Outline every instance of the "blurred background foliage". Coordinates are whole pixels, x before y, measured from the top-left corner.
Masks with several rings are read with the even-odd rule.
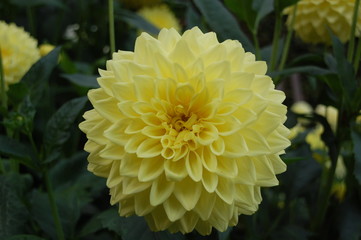
[[[34,65],[18,84],[11,85],[7,93],[8,105],[1,108],[0,145],[1,160],[0,189],[0,239],[14,240],[69,239],[122,239],[126,240],[207,239],[231,240],[236,239],[256,240],[261,239],[329,239],[356,240],[361,238],[361,124],[357,119],[361,106],[360,74],[357,70],[359,62],[350,61],[345,54],[350,44],[340,42],[334,35],[332,45],[310,45],[293,36],[291,30],[285,25],[286,17],[282,13],[286,7],[295,4],[298,0],[212,0],[114,1],[116,49],[133,50],[134,42],[141,30],[157,35],[159,26],[142,16],[140,9],[164,3],[178,23],[181,31],[197,26],[204,31],[215,31],[220,41],[227,39],[238,39],[247,51],[253,52],[259,60],[268,61],[269,72],[278,88],[284,90],[287,96],[285,104],[289,107],[302,100],[308,102],[309,108],[290,111],[286,125],[293,130],[292,144],[283,157],[288,166],[287,172],[279,176],[280,186],[262,190],[263,200],[257,212],[251,216],[240,215],[239,224],[223,233],[214,231],[210,236],[203,237],[195,233],[185,235],[162,232],[154,233],[149,230],[142,218],[136,217],[123,218],[118,215],[116,208],[110,206],[105,180],[87,172],[87,154],[82,150],[85,140],[77,126],[81,119],[81,113],[91,107],[85,96],[88,89],[97,87],[96,77],[98,68],[104,68],[106,60],[110,58],[108,8],[108,2],[103,0],[1,0],[0,5],[0,20],[21,26],[37,40],[39,45],[47,43],[57,47]],[[332,130],[332,124],[326,112],[313,111],[319,104],[333,107],[337,112],[334,121],[338,131]],[[337,161],[341,156],[344,161],[343,174],[337,178]]]

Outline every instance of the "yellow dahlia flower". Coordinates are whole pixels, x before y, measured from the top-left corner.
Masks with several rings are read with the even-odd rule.
[[[0,21],[0,45],[4,74],[5,83],[7,88],[9,84],[13,84],[19,82],[32,65],[32,64],[36,62],[40,57],[39,51],[37,47],[37,41],[21,28],[12,23],[8,24],[3,21]]]
[[[161,3],[161,0],[121,0],[125,5],[126,6],[130,8],[136,9],[137,8],[148,6],[155,5]]]
[[[39,48],[40,55],[43,56],[44,56],[51,52],[55,47],[55,46],[50,44],[44,43],[45,44],[41,44]]]
[[[96,175],[107,178],[107,185],[110,189],[111,204],[119,203],[119,212],[121,216],[139,215],[144,216],[151,229],[155,231],[167,229],[172,232],[188,233],[195,229],[203,235],[210,234],[212,226],[221,231],[237,224],[239,214],[253,214],[261,201],[260,187],[277,186],[278,181],[275,175],[286,170],[285,165],[279,156],[289,144],[287,137],[289,131],[283,124],[286,119],[286,107],[282,104],[286,94],[275,89],[271,78],[265,75],[267,68],[265,62],[257,61],[252,53],[246,52],[238,41],[229,40],[219,43],[214,32],[204,34],[196,27],[180,35],[173,29],[162,29],[157,40],[145,32],[136,39],[134,52],[120,51],[113,54],[113,59],[108,61],[105,70],[100,70],[98,81],[100,88],[89,91],[88,96],[94,108],[84,114],[85,121],[80,124],[80,128],[87,136],[88,140],[84,149],[90,153],[88,169]]]
[[[174,14],[166,5],[162,4],[163,5],[159,5],[151,7],[145,7],[139,10],[138,13],[141,16],[158,28],[160,29],[165,28],[169,29],[173,28],[179,32],[181,29],[180,25],[177,18],[176,18]]]
[[[334,132],[336,132],[338,115],[338,111],[335,107],[331,106],[328,106],[322,105],[321,104],[316,106],[315,112],[320,115],[325,117],[330,125],[330,126]]]
[[[352,22],[353,13],[355,2],[355,0],[300,0],[297,4],[296,18],[294,24],[294,29],[296,33],[304,42],[311,43],[330,43],[331,41],[329,30],[331,30],[343,43],[349,40]],[[293,11],[294,5],[285,9],[284,13],[288,15],[287,24],[290,27],[293,16]],[[359,36],[361,31],[361,8],[358,15],[357,24],[356,35]]]

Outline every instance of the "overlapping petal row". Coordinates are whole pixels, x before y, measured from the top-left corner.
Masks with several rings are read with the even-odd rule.
[[[10,84],[18,83],[20,80],[33,64],[40,58],[40,54],[37,45],[37,41],[29,35],[29,33],[25,32],[23,28],[18,27],[13,23],[8,24],[3,21],[0,21],[0,52],[2,59],[2,63],[4,72],[4,76],[6,87]]]
[[[331,43],[330,31],[338,37],[343,43],[349,40],[352,22],[353,13],[355,5],[355,0],[302,0],[297,3],[296,19],[295,17],[294,29],[296,33],[304,42],[313,43]],[[288,15],[287,23],[290,27],[292,20],[294,6],[285,9],[284,13]],[[356,35],[359,36],[361,31],[361,8],[359,11],[357,22]]]
[[[144,32],[136,41],[134,52],[119,51],[113,54],[113,59],[107,62],[106,70],[100,70],[98,81],[100,88],[90,91],[88,95],[94,108],[84,114],[85,121],[80,124],[82,131],[86,133],[88,140],[84,149],[90,153],[88,169],[96,175],[107,178],[107,185],[110,189],[111,204],[119,203],[119,213],[123,216],[137,215],[144,216],[153,231],[168,229],[172,232],[186,233],[195,229],[203,235],[210,234],[212,226],[221,231],[236,224],[239,214],[251,214],[256,211],[261,200],[260,187],[274,186],[278,184],[275,174],[285,171],[286,167],[279,156],[289,144],[287,137],[289,131],[283,124],[286,119],[286,106],[282,105],[285,96],[283,92],[275,90],[271,78],[265,75],[267,66],[264,62],[256,61],[254,55],[244,50],[239,42],[229,40],[219,43],[214,33],[203,33],[196,27],[180,35],[173,29],[162,29],[157,40]]]

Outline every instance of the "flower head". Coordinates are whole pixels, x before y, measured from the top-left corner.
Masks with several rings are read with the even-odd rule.
[[[162,0],[121,0],[121,2],[125,4],[127,7],[132,8],[134,9],[143,7],[148,6],[155,5],[161,3]]]
[[[165,28],[169,29],[172,28],[179,32],[181,29],[180,25],[177,18],[175,16],[173,12],[164,4],[160,5],[158,5],[150,7],[145,7],[139,10],[138,13],[141,16],[158,28],[160,29]]]
[[[84,149],[90,153],[88,169],[95,174],[107,178],[107,185],[110,189],[111,204],[119,203],[119,213],[123,216],[135,215],[144,216],[153,231],[168,229],[172,232],[180,231],[186,233],[195,229],[202,234],[210,234],[212,227],[222,231],[236,224],[239,214],[253,214],[261,201],[260,188],[277,185],[279,180],[274,176],[287,168],[279,156],[289,144],[287,137],[289,131],[283,124],[286,119],[286,107],[282,103],[286,95],[282,92],[274,89],[274,85],[270,77],[266,76],[266,63],[255,60],[253,53],[245,52],[240,42],[229,40],[219,43],[214,32],[204,34],[196,27],[180,35],[173,29],[162,29],[157,40],[144,32],[136,41],[134,52],[119,51],[113,54],[113,59],[108,61],[105,70],[100,70],[99,84],[100,88],[89,91],[88,96],[94,108],[84,114],[85,121],[80,124],[80,128],[87,136],[88,140]]]
[[[296,18],[294,24],[294,29],[296,33],[304,42],[311,43],[331,43],[329,31],[330,29],[343,43],[349,40],[352,22],[355,0],[300,0],[297,4]],[[287,23],[290,27],[292,21],[294,5],[285,9],[284,13],[288,15]],[[361,9],[358,14],[356,34],[358,37],[361,31]]]
[[[51,52],[55,47],[55,46],[50,44],[44,43],[45,44],[41,44],[39,48],[40,54],[42,56],[44,56]]]
[[[4,73],[4,77],[6,86],[7,88],[9,84],[13,84],[19,82],[32,65],[32,64],[36,62],[40,57],[39,51],[37,47],[37,41],[21,28],[12,23],[8,24],[3,21],[0,21],[0,52],[2,59]]]

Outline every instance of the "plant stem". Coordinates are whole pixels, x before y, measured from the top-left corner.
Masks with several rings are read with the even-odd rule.
[[[110,51],[111,57],[115,50],[115,38],[114,21],[114,0],[108,0],[108,6],[109,28],[110,46]]]
[[[3,66],[2,61],[1,45],[0,47],[0,98],[2,110],[6,113],[7,109],[7,99],[6,88],[4,74]]]
[[[282,53],[281,61],[278,70],[281,71],[282,71],[286,62],[288,55],[290,45],[293,34],[293,27],[295,22],[297,11],[297,4],[296,4],[293,10],[291,24],[288,29],[288,34],[287,32],[286,40]],[[276,77],[275,79],[275,83],[276,85],[279,81],[279,77]]]
[[[356,52],[355,58],[353,64],[354,64],[355,74],[357,74],[360,62],[361,54],[361,41],[359,38],[358,42]]]
[[[273,71],[274,71],[276,67],[277,57],[278,55],[279,39],[281,31],[281,17],[282,19],[281,13],[276,9],[278,9],[277,5],[275,8],[276,10],[275,12],[276,16],[275,27],[273,35],[273,40],[272,45],[273,43],[272,50],[270,66],[270,70]],[[275,4],[278,4],[278,1],[275,1]]]
[[[56,229],[57,236],[58,240],[65,240],[63,229],[61,223],[57,206],[55,200],[52,185],[49,177],[48,170],[49,169],[45,169],[43,175],[45,182],[47,190],[48,196],[50,203],[52,213],[54,220],[54,222]]]
[[[256,60],[261,60],[260,48],[258,39],[257,35],[257,31],[255,30],[251,32],[253,33],[252,34],[254,42],[255,48],[255,52]]]
[[[33,11],[31,7],[27,7],[26,10],[27,17],[29,24],[29,28],[30,32],[33,37],[36,37],[36,27],[34,21],[34,16]]]
[[[3,164],[3,160],[4,159],[0,158],[0,174],[5,173],[5,169]]]
[[[352,24],[351,29],[349,46],[348,51],[348,60],[351,64],[352,63],[354,51],[355,41],[355,35],[357,22],[359,9],[360,0],[356,0],[354,7],[353,17],[352,20]]]
[[[326,175],[326,180],[323,182],[321,182],[319,196],[317,206],[316,214],[311,226],[311,230],[315,232],[320,228],[324,220],[329,203],[329,199],[331,195],[331,191],[334,179],[338,159],[339,153],[340,155],[341,144],[344,137],[343,132],[341,128],[342,121],[340,120],[344,119],[343,105],[339,110],[337,122],[336,134],[335,135],[333,147],[329,147],[328,152],[329,150],[329,155],[331,162],[331,166]],[[342,126],[343,129],[346,126]]]

